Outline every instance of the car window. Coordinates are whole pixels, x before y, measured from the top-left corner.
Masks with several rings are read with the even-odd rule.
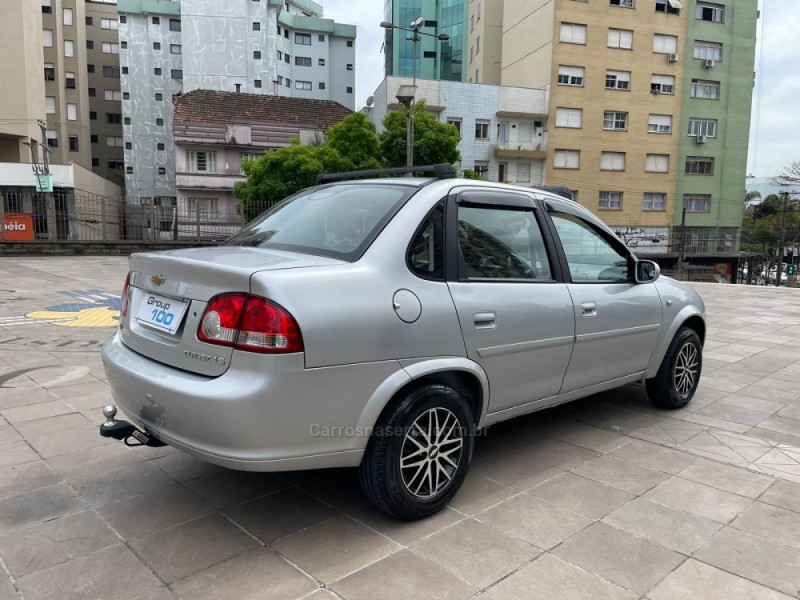
[[[444,276],[444,201],[441,201],[430,213],[420,227],[413,239],[409,247],[407,259],[410,270],[417,275],[424,278],[441,280]]]
[[[614,247],[604,236],[591,225],[579,218],[569,214],[551,211],[550,215],[555,225],[564,250],[572,279],[574,283],[604,281],[630,281],[628,255]]]
[[[466,275],[470,279],[552,279],[550,265],[540,228],[531,209],[464,206],[458,206],[458,239]]]
[[[305,190],[275,206],[247,225],[237,234],[227,240],[224,245],[254,246],[323,255],[350,261],[357,260],[386,224],[418,188],[409,186],[382,184],[338,184],[330,186]]]

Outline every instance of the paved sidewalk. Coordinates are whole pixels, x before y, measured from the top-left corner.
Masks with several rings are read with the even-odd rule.
[[[111,400],[98,349],[112,333],[127,261],[116,257],[5,257],[0,260],[0,599],[228,598],[481,599],[775,599],[800,597],[800,385],[800,290],[698,284],[710,312],[704,372],[697,398],[685,409],[670,412],[651,408],[641,387],[632,386],[495,426],[479,441],[468,480],[449,508],[427,521],[397,523],[367,506],[352,470],[262,474],[231,471],[202,462],[170,448],[132,449],[99,438],[100,408]]]

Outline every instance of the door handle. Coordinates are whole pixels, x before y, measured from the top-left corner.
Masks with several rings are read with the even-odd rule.
[[[581,304],[582,312],[582,316],[587,317],[591,317],[596,316],[596,302],[585,302]]]
[[[494,329],[496,326],[496,313],[493,311],[485,311],[483,312],[475,313],[474,318],[474,328],[477,330],[481,330]]]

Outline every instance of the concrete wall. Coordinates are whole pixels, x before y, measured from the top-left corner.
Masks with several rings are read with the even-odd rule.
[[[505,0],[503,10],[503,23],[502,62],[500,84],[508,86],[542,88],[550,83],[550,72],[553,48],[553,26],[555,6],[554,0]],[[606,8],[608,3],[599,3]]]

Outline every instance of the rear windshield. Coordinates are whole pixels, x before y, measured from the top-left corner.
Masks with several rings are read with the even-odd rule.
[[[326,187],[305,190],[281,202],[244,227],[239,233],[225,241],[222,245],[252,246],[285,250],[328,256],[352,262],[358,260],[386,224],[418,188],[410,186],[383,184],[340,184]]]

